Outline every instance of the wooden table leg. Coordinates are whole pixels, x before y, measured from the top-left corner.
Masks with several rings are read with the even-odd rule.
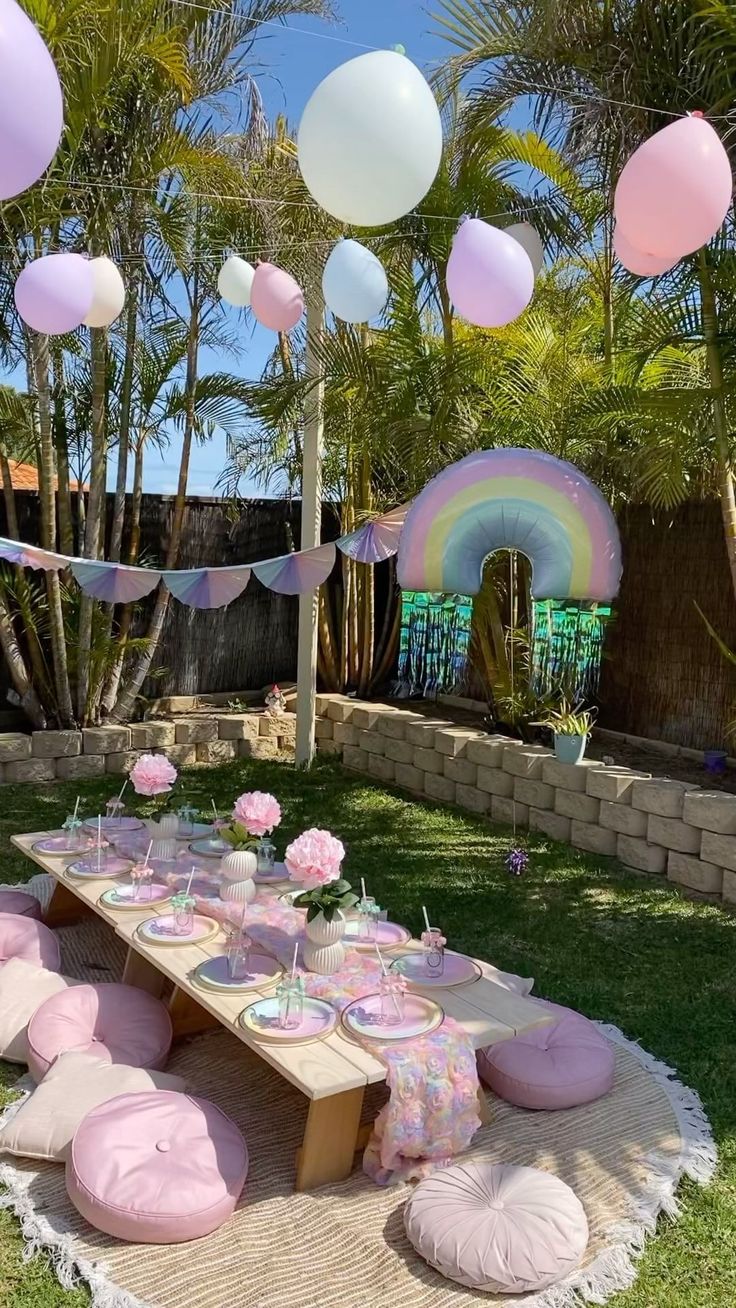
[[[50,927],[58,927],[73,924],[90,915],[93,911],[65,885],[58,880],[55,884],[51,899],[44,915],[44,923]]]
[[[208,1030],[221,1026],[221,1022],[195,1001],[184,991],[175,986],[168,1005],[173,1027],[174,1039],[201,1033]]]
[[[493,1119],[493,1115],[489,1105],[484,1087],[480,1083],[478,1091],[478,1111],[482,1126],[490,1124]]]
[[[352,1170],[357,1143],[365,1088],[359,1087],[331,1096],[311,1101],[302,1145],[297,1154],[296,1191],[303,1191],[347,1178]]]
[[[143,990],[159,999],[165,987],[166,979],[162,973],[158,971],[148,959],[144,957],[130,946],[127,952],[122,979],[123,984],[134,986]]]

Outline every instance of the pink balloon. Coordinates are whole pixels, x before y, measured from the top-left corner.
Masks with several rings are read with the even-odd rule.
[[[15,303],[20,316],[26,324],[38,332],[53,335],[63,334],[79,327],[91,309],[94,290],[94,279],[90,261],[81,255],[72,253],[60,253],[39,258],[26,266],[19,275],[15,285]]]
[[[616,219],[626,238],[635,248],[672,261],[695,251],[712,239],[723,222],[732,201],[733,179],[728,156],[716,132],[702,116],[694,114],[668,125],[644,142],[627,161],[617,183],[614,202]]]
[[[304,311],[304,299],[302,291],[293,277],[285,271],[269,263],[258,263],[252,283],[250,306],[256,318],[261,325],[278,332],[287,332],[297,325]]]
[[[457,313],[469,322],[481,327],[500,327],[517,318],[530,302],[534,288],[534,270],[528,255],[519,242],[505,232],[478,219],[464,220],[455,235],[447,267],[447,289]]]
[[[14,0],[0,0],[0,200],[6,200],[23,192],[41,177],[56,153],[63,127],[63,102],[58,76],[52,58],[37,29]]]
[[[641,277],[654,277],[669,271],[679,260],[670,258],[663,258],[637,250],[631,244],[618,226],[615,226],[613,236],[613,248],[618,261],[630,272]]]

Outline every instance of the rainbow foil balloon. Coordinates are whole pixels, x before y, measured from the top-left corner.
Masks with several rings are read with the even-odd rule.
[[[535,600],[574,600],[606,603],[617,594],[621,573],[620,539],[615,519],[606,499],[592,483],[571,464],[537,450],[510,448],[476,452],[451,466],[429,482],[410,507],[401,535],[398,553],[398,579],[402,589],[475,595],[480,589],[484,562],[497,549],[515,549],[526,555],[532,566],[532,593]]]

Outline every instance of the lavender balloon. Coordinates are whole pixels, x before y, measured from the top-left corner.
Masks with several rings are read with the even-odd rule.
[[[482,327],[499,327],[507,324],[519,316],[531,300],[534,287],[534,270],[528,255],[519,242],[505,232],[479,219],[465,219],[455,235],[447,269],[447,288],[457,313],[469,322]]]
[[[94,291],[94,280],[91,262],[81,255],[70,253],[60,253],[42,257],[27,265],[22,271],[15,284],[15,303],[20,316],[26,324],[38,332],[53,335],[63,334],[79,327],[91,309]]]
[[[40,178],[52,160],[58,147],[63,125],[63,102],[58,76],[52,58],[37,29],[14,0],[0,0],[0,201],[9,199],[23,192]]]

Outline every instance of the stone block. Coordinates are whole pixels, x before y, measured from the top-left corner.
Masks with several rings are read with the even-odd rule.
[[[683,810],[685,793],[694,787],[690,783],[664,778],[653,778],[649,780],[634,782],[632,789],[632,806],[648,813],[671,818],[681,818]]]
[[[53,758],[75,756],[80,755],[82,748],[82,732],[74,730],[48,730],[44,731],[34,731],[31,738],[32,742],[32,756],[40,758]]]
[[[424,790],[428,797],[443,803],[454,803],[456,796],[456,783],[443,775],[428,774],[424,774]]]
[[[369,756],[365,750],[356,746],[345,745],[343,749],[342,761],[344,766],[356,771],[365,772],[368,770],[368,760]]]
[[[434,745],[436,750],[444,755],[455,758],[465,756],[469,741],[481,739],[481,733],[475,730],[461,727],[444,727],[435,732]]]
[[[478,766],[476,783],[479,789],[492,795],[507,798],[513,796],[514,784],[514,776],[500,768]]]
[[[224,715],[217,719],[217,724],[219,739],[226,741],[236,741],[244,739],[256,739],[259,734],[259,715],[250,713]]]
[[[475,786],[477,779],[477,765],[464,758],[444,755],[444,775],[454,782],[468,786]]]
[[[56,775],[61,779],[80,779],[100,776],[105,773],[105,754],[83,754],[76,757],[64,757],[56,760]]]
[[[330,704],[334,697],[331,693],[318,693],[315,698],[315,711],[316,715],[324,717],[329,716],[328,712]]]
[[[424,785],[424,773],[416,767],[410,764],[397,762],[395,768],[395,780],[396,784],[412,791],[417,792],[422,792]]]
[[[526,805],[500,795],[491,794],[491,816],[494,821],[507,825],[525,828],[529,827],[529,809]]]
[[[20,733],[0,733],[0,764],[25,760],[31,758],[32,743],[31,736]]]
[[[542,809],[553,809],[556,793],[554,788],[541,780],[518,777],[514,778],[514,789],[513,794],[515,799],[531,807]]]
[[[614,803],[631,803],[631,794],[633,785],[636,781],[648,778],[651,774],[617,766],[605,767],[601,765],[587,771],[586,791],[588,795]]]
[[[166,755],[169,760],[178,767],[191,766],[195,764],[197,760],[196,755],[196,745],[175,744],[166,748]]]
[[[231,761],[238,756],[238,742],[233,740],[218,740],[210,742],[202,742],[195,744],[196,762],[217,765]]]
[[[732,904],[736,904],[736,872],[729,869],[723,869],[723,886],[722,893],[724,902]]]
[[[130,728],[126,726],[102,726],[93,728],[85,728],[82,733],[83,741],[83,753],[90,755],[125,751],[131,747],[131,737]]]
[[[601,827],[596,824],[572,819],[571,824],[570,840],[572,845],[580,849],[600,855],[610,856],[615,855],[617,847],[617,836],[615,832]]]
[[[366,752],[373,754],[383,755],[385,751],[385,738],[377,731],[358,729],[358,746]]]
[[[353,709],[352,715],[350,719],[351,723],[360,730],[374,730],[380,714],[382,710],[382,706],[362,703],[356,703]]]
[[[667,862],[667,875],[670,880],[702,893],[719,895],[723,892],[724,874],[723,869],[700,859],[671,849]]]
[[[332,721],[345,723],[351,720],[353,711],[356,706],[355,701],[341,696],[331,697],[327,710],[327,715]]]
[[[368,770],[370,775],[383,782],[393,782],[395,778],[395,770],[396,764],[382,754],[370,753],[368,763]]]
[[[333,723],[333,737],[336,742],[343,746],[353,746],[357,745],[358,730],[351,723],[338,721],[330,719]]]
[[[415,746],[426,748],[433,748],[435,735],[438,730],[446,729],[452,725],[445,719],[433,719],[422,716],[420,721],[414,722],[407,726],[405,737],[408,742]]]
[[[714,833],[704,830],[702,835],[700,855],[703,860],[731,871],[736,871],[736,836]]]
[[[147,749],[151,748],[166,749],[176,743],[176,727],[175,722],[150,720],[141,725],[146,729],[146,744],[140,747]],[[132,736],[135,728],[131,727],[131,745],[137,747]]]
[[[284,729],[281,724],[286,720],[286,714],[276,716],[265,713],[257,714],[256,720],[258,724],[258,735],[263,738],[277,739]]]
[[[550,785],[574,792],[586,793],[587,774],[593,768],[599,768],[600,764],[593,760],[584,760],[576,764],[561,762],[555,757],[549,756],[543,761],[542,779]]]
[[[151,748],[152,740],[150,728],[155,724],[147,723],[138,723],[130,725],[130,743],[133,750],[147,751]],[[175,734],[172,726],[172,740]]]
[[[471,785],[459,783],[456,786],[456,802],[460,807],[477,814],[484,814],[489,811],[491,799],[488,793],[482,791]]]
[[[381,711],[378,717],[376,728],[385,736],[391,739],[404,741],[406,737],[406,732],[409,725],[422,720],[421,715],[407,710],[390,709]]]
[[[569,843],[571,831],[571,819],[551,811],[529,807],[529,824],[531,829],[542,832],[554,840]]]
[[[597,798],[575,791],[570,791],[563,789],[555,789],[554,811],[558,814],[586,824],[598,824],[599,820],[600,802]]]
[[[502,766],[504,770],[515,776],[527,779],[542,779],[544,762],[550,757],[549,751],[540,746],[509,743],[504,749]]]
[[[697,790],[692,790],[685,793],[683,805],[683,820],[691,825],[717,833],[736,835],[736,795],[723,792],[712,792]]]
[[[334,724],[330,719],[317,717],[315,721],[315,738],[321,740],[334,738]]]
[[[321,753],[338,755],[342,755],[343,746],[333,739],[328,738],[316,739],[316,749]],[[288,749],[292,748],[291,742]]]
[[[385,751],[385,756],[389,759],[398,764],[413,764],[414,748],[403,739],[388,738],[384,737]]]
[[[509,742],[508,737],[498,736],[490,736],[468,742],[465,758],[474,763],[485,767],[502,768],[503,753]]]
[[[436,750],[432,749],[423,749],[421,745],[415,745],[413,762],[415,768],[419,768],[423,772],[432,772],[439,773],[444,771],[445,754],[438,754]]]
[[[279,754],[279,742],[277,738],[260,736],[254,739],[241,740],[237,742],[239,756],[259,760],[268,760],[277,758]]]
[[[667,851],[661,846],[649,844],[647,841],[623,834],[619,834],[617,838],[617,854],[621,862],[627,866],[639,870],[656,874],[664,873],[667,860]]]
[[[5,782],[41,782],[52,781],[57,777],[56,760],[39,758],[28,758],[9,762],[2,767],[2,775]],[[104,761],[100,755],[100,760],[104,768]]]
[[[687,854],[695,854],[699,853],[701,841],[701,830],[691,826],[676,818],[667,818],[654,814],[650,814],[648,820],[647,839],[649,843],[661,845],[668,849]]]
[[[105,762],[105,769],[107,773],[119,775],[127,775],[133,765],[140,756],[140,752],[136,750],[127,750],[108,754],[104,756]]]
[[[210,742],[218,739],[218,720],[201,717],[200,719],[186,719],[177,721],[175,725],[176,733],[176,743],[187,745]]]
[[[649,816],[639,809],[635,809],[629,804],[602,800],[594,802],[600,802],[599,820],[600,825],[620,833],[640,838],[646,838]]]

